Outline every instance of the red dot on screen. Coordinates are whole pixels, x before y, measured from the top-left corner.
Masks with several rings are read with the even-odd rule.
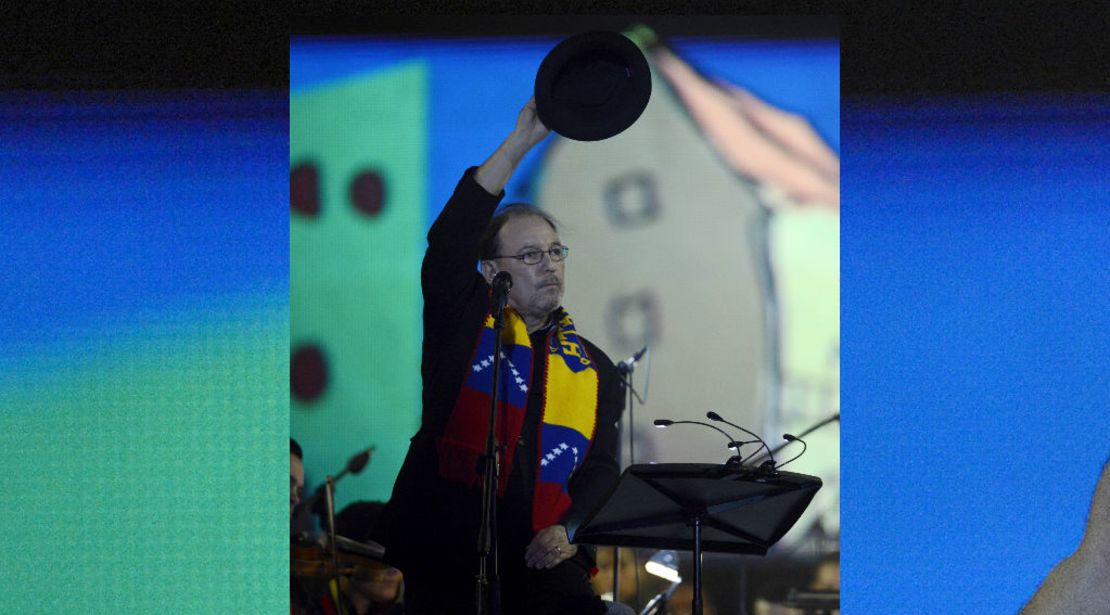
[[[318,170],[314,163],[301,163],[291,168],[291,211],[310,217],[316,217],[320,211],[319,184]]]
[[[328,367],[326,357],[323,351],[314,344],[303,344],[294,349],[292,354],[290,379],[292,395],[300,401],[309,402],[316,400],[324,391],[328,383]]]
[[[356,174],[351,182],[349,196],[351,203],[357,211],[368,217],[375,217],[381,214],[385,203],[385,189],[383,177],[376,170],[363,170]]]

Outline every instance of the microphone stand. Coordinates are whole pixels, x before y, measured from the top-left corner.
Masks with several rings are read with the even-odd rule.
[[[647,347],[626,361],[618,363],[617,368],[628,393],[629,431],[630,465],[634,465],[634,406],[635,395],[632,384],[632,375],[639,359]],[[613,546],[613,580],[612,584],[613,602],[620,603],[620,546]],[[624,424],[622,420],[618,432],[618,437],[616,454],[619,466],[623,455],[622,450],[623,441],[622,434]],[[636,569],[636,607],[639,608],[639,571]],[[638,567],[634,556],[634,569]]]
[[[665,615],[668,611],[668,605],[675,591],[681,585],[681,578],[680,580],[672,582],[668,589],[652,598],[640,613],[640,615]]]
[[[334,496],[335,484],[347,475],[357,475],[366,467],[376,447],[372,447],[351,457],[342,471],[333,477],[329,475],[327,479],[331,481],[331,488]],[[312,496],[298,503],[294,516],[302,511],[306,511],[320,518],[320,523],[324,524],[328,512],[319,510],[319,503],[326,495],[327,482],[318,487]]]
[[[325,482],[325,497],[328,525],[328,548],[330,552],[332,567],[332,578],[329,584],[329,593],[334,585],[334,593],[331,594],[340,615],[346,615],[346,611],[340,591],[340,577],[338,563],[338,552],[335,525],[334,494],[336,478],[328,475]],[[340,476],[346,473],[346,468]]]
[[[803,438],[811,433],[824,426],[833,422],[837,422],[841,419],[839,413],[837,413],[811,426],[799,434],[794,437],[799,438]],[[759,455],[759,459],[771,455],[780,451],[792,442],[788,441],[780,444],[773,449],[769,449],[763,453]]]
[[[476,580],[477,615],[500,615],[501,610],[496,528],[496,492],[498,484],[500,461],[498,457],[500,450],[495,437],[496,417],[499,393],[499,380],[501,360],[504,305],[495,305],[493,311],[494,321],[494,353],[490,413],[485,452],[479,463],[483,475],[482,514],[478,540],[479,570]]]

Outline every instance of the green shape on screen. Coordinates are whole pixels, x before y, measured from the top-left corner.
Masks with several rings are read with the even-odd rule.
[[[290,252],[290,342],[293,349],[312,344],[324,352],[328,381],[319,396],[307,401],[291,397],[291,432],[305,450],[306,490],[341,471],[349,457],[371,446],[377,447],[368,468],[359,475],[346,477],[337,490],[336,511],[354,500],[387,500],[420,415],[421,299],[418,274],[422,255],[427,129],[427,67],[421,62],[409,62],[290,96],[290,169],[311,164],[319,180],[318,214],[291,213]],[[357,190],[356,179],[378,178],[385,198],[375,201],[376,189]]]
[[[133,312],[72,337],[43,343],[33,349],[32,367],[23,373],[24,388],[0,388],[0,446],[5,452],[5,484],[1,498],[7,530],[0,541],[5,561],[0,581],[7,613],[213,613],[228,609],[278,613],[288,608],[285,494],[275,470],[284,467],[284,413],[288,398],[287,309],[284,287],[198,298],[147,313]]]

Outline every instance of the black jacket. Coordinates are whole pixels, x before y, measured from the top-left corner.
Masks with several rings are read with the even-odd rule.
[[[503,195],[491,196],[474,179],[475,167],[466,171],[453,195],[429,231],[422,273],[424,339],[422,357],[423,401],[422,422],[395,483],[392,497],[375,530],[375,539],[387,547],[387,559],[403,570],[409,560],[429,551],[439,553],[447,546],[465,551],[474,549],[480,515],[480,491],[440,480],[435,440],[443,433],[464,380],[477,337],[489,306],[489,288],[475,266],[478,241]],[[571,533],[608,495],[618,479],[619,467],[616,457],[617,425],[623,406],[624,393],[614,364],[599,348],[580,336],[597,366],[599,381],[598,420],[594,439],[584,464],[575,472],[568,487],[573,503],[562,521]],[[531,520],[532,488],[537,465],[536,436],[543,398],[542,387],[532,387],[506,495],[498,501],[498,519],[503,549],[522,548],[532,539]],[[534,352],[533,382],[543,382],[543,352]],[[544,348],[545,330],[531,334],[533,348]]]

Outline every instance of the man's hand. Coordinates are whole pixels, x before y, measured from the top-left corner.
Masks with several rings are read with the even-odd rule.
[[[515,128],[492,155],[480,166],[474,178],[491,195],[499,195],[516,167],[531,148],[548,135],[550,131],[538,118],[534,97],[525,104],[519,115]]]
[[[526,564],[529,568],[542,569],[549,569],[577,554],[577,546],[569,543],[565,526],[561,525],[553,525],[542,530],[536,535],[528,546],[525,553]]]
[[[511,138],[515,138],[517,147],[521,148],[520,155],[522,156],[551,132],[539,119],[534,96],[523,107],[518,117],[517,123]]]

